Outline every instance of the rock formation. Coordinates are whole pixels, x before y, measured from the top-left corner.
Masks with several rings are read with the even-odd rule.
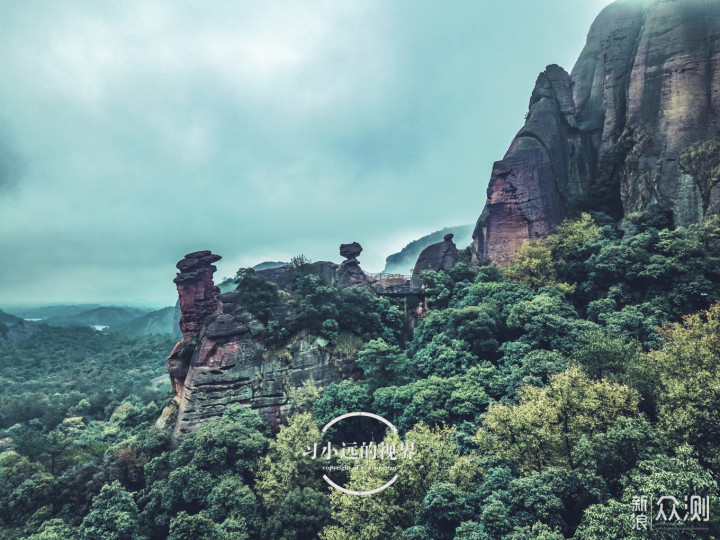
[[[473,232],[474,262],[506,264],[526,239],[545,237],[555,225],[583,210],[600,210],[620,219],[656,209],[668,212],[676,226],[698,222],[706,212],[718,210],[711,204],[704,204],[698,179],[680,168],[681,157],[692,144],[720,136],[720,11],[716,0],[619,0],[604,9],[590,29],[586,44],[570,76],[560,66],[550,66],[539,76],[531,96],[526,124],[518,133],[503,159],[494,165],[487,193],[487,202]],[[720,185],[704,196],[706,201],[720,199]]]
[[[338,287],[343,288],[358,285],[363,285],[367,283],[367,278],[365,274],[361,269],[357,258],[362,251],[361,245],[356,242],[349,244],[341,244],[340,249],[340,255],[347,259],[341,263],[338,269]]]
[[[222,258],[218,255],[214,255],[209,251],[198,251],[186,255],[176,266],[180,271],[174,280],[178,290],[181,315],[179,322],[180,329],[182,333],[182,339],[174,348],[168,359],[168,368],[173,389],[177,395],[181,394],[192,356],[195,350],[196,338],[203,323],[208,316],[221,311],[222,305],[219,299],[220,291],[214,284],[212,277],[217,268],[212,264]]]
[[[425,270],[432,270],[437,271],[450,269],[455,264],[457,257],[457,248],[453,241],[453,234],[446,234],[443,241],[429,246],[423,250],[420,254],[413,270],[411,281],[413,287],[417,287],[421,285],[420,273]]]
[[[169,373],[177,398],[157,423],[160,427],[174,422],[174,436],[191,431],[204,421],[220,416],[227,404],[240,403],[256,409],[275,430],[290,412],[289,391],[312,377],[321,386],[352,376],[354,361],[334,353],[326,340],[310,335],[299,336],[280,350],[268,350],[265,345],[265,327],[243,308],[241,292],[233,291],[221,294],[211,278],[216,269],[212,264],[221,258],[206,251],[189,254],[176,265],[180,270],[176,277],[181,313],[180,322],[183,338],[174,348],[168,360]],[[283,288],[289,284],[291,266],[257,271]],[[309,272],[317,273],[324,280],[337,280],[337,265],[327,262],[309,264]],[[288,305],[279,305],[276,309],[285,310]]]
[[[460,245],[467,246],[471,241],[472,234],[475,223],[465,225],[448,227],[422,237],[407,244],[402,250],[387,257],[383,275],[394,274],[399,274],[404,275],[412,272],[412,269],[423,249],[441,240],[445,234],[451,233],[454,234],[455,242]]]
[[[179,295],[181,340],[174,348],[168,360],[168,368],[176,398],[158,421],[158,427],[174,426],[174,436],[190,432],[203,422],[220,416],[227,404],[238,403],[257,409],[273,429],[278,429],[291,410],[290,391],[311,378],[321,387],[354,376],[357,370],[353,357],[334,350],[325,339],[300,332],[285,346],[275,350],[266,346],[267,328],[244,308],[242,292],[232,291],[221,294],[211,278],[216,269],[213,263],[221,258],[207,250],[186,255],[177,265],[180,271],[175,279]],[[325,261],[305,264],[300,270],[289,265],[257,271],[258,275],[275,284],[282,293],[273,308],[274,316],[290,313],[295,303],[292,284],[297,271],[318,276],[326,284],[339,287],[362,286],[378,294],[411,296],[414,302],[421,306],[423,299],[403,276],[370,277],[361,270],[357,258],[363,250],[359,243],[340,245],[340,254],[347,259],[339,265]],[[450,268],[455,262],[457,250],[450,234],[446,234],[444,241],[424,249],[416,265],[416,274],[425,269],[441,270]],[[405,310],[409,329],[417,320],[413,304],[408,307],[406,298]]]

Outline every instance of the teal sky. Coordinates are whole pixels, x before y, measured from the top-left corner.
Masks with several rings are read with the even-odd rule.
[[[520,129],[535,79],[547,64],[557,63],[569,71],[579,54],[592,21],[609,0],[338,1],[118,2],[52,2],[0,0],[0,304],[80,302],[174,304],[174,265],[186,252],[209,248],[224,257],[216,277],[231,276],[238,268],[303,253],[311,259],[340,261],[338,244],[359,241],[365,249],[359,260],[366,271],[380,271],[386,257],[416,238],[446,226],[474,223],[483,208],[492,162],[501,159],[516,132]]]

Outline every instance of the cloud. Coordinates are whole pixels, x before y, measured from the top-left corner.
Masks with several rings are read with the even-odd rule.
[[[15,189],[22,175],[23,169],[23,165],[21,157],[17,151],[13,140],[7,128],[0,122],[0,194],[9,192]]]
[[[338,244],[356,240],[365,246],[361,260],[366,270],[381,270],[385,257],[411,239],[449,225],[474,222],[481,211],[492,162],[502,156],[521,122],[536,75],[550,62],[571,67],[594,15],[606,1],[551,0],[538,2],[322,1],[313,3],[228,1],[171,3],[148,0],[124,2],[5,2],[0,9],[0,48],[13,53],[0,56],[0,112],[12,136],[0,134],[0,191],[17,185],[12,199],[0,196],[0,250],[9,261],[0,277],[0,299],[16,301],[114,301],[142,297],[163,304],[172,303],[174,263],[187,252],[208,248],[222,254],[221,271],[231,276],[234,265],[259,263],[262,258],[285,259],[302,252],[314,260],[338,260]]]

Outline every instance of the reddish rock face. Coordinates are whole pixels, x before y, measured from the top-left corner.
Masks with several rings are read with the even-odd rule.
[[[720,11],[716,0],[655,0],[645,1],[620,0],[605,8],[592,25],[586,44],[570,76],[558,66],[550,66],[538,78],[531,100],[526,124],[516,136],[503,160],[495,163],[488,188],[486,205],[473,234],[476,263],[508,263],[525,240],[544,237],[563,220],[583,210],[602,210],[619,219],[656,205],[671,210],[675,225],[686,225],[700,221],[704,215],[696,180],[679,169],[679,157],[686,148],[697,141],[716,137],[720,128]]]
[[[242,294],[236,290],[221,295],[211,278],[216,269],[213,263],[221,258],[206,250],[189,254],[176,265],[180,271],[175,279],[182,313],[179,324],[184,336],[167,359],[169,372],[178,405],[164,412],[166,419],[158,424],[167,426],[168,419],[175,413],[174,437],[193,431],[204,422],[220,417],[228,405],[237,403],[256,409],[276,432],[291,411],[290,391],[310,379],[322,386],[351,377],[354,372],[354,360],[335,352],[326,340],[313,336],[295,337],[287,346],[277,350],[267,350],[265,346],[266,328],[244,309]],[[337,282],[337,265],[327,262],[308,264],[307,271],[330,283]],[[292,267],[285,267],[257,272],[282,288],[290,284]],[[290,309],[288,301],[274,306],[279,310]]]
[[[193,340],[206,317],[214,313],[220,313],[222,309],[222,304],[219,299],[220,291],[214,284],[212,277],[217,268],[212,264],[222,258],[218,255],[213,254],[209,251],[198,251],[187,255],[175,265],[180,271],[174,280],[178,290],[181,315],[179,323],[183,338],[176,345],[168,359],[168,368],[173,388],[179,396],[182,391],[182,386],[184,382],[195,346]]]
[[[432,270],[437,271],[450,269],[455,264],[457,257],[457,248],[452,239],[454,235],[449,234],[444,236],[444,241],[429,246],[422,251],[419,256],[412,273],[411,282],[413,287],[418,287],[423,283],[420,277],[420,273],[424,270]]]
[[[367,283],[367,277],[361,268],[357,259],[351,259],[344,261],[339,265],[338,272],[338,287],[343,288],[360,285],[363,285]]]

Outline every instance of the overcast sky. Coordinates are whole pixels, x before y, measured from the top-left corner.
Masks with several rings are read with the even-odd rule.
[[[474,223],[482,210],[493,161],[500,159],[521,126],[536,76],[552,62],[571,70],[592,21],[609,0],[327,1],[130,2],[14,1],[0,1],[0,307],[21,303],[88,302],[167,305],[175,303],[174,264],[187,252],[208,248],[223,256],[216,278],[233,275],[237,268],[303,253],[311,259],[340,261],[338,244],[357,241],[363,245],[362,266],[366,271],[381,271],[386,257],[414,239],[446,226]]]

